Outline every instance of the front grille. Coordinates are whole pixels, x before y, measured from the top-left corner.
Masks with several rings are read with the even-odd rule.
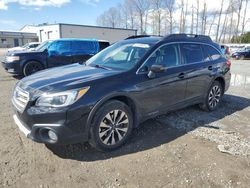
[[[19,87],[16,87],[13,93],[13,98],[12,100],[14,105],[18,111],[22,113],[26,107],[29,101],[29,93],[23,90]]]

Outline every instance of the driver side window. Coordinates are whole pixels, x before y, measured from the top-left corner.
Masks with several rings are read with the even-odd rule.
[[[170,45],[166,45],[162,46],[152,53],[149,58],[144,65],[140,70],[140,72],[142,72],[149,71],[152,65],[162,65],[167,68],[173,67],[177,66],[181,64],[179,56],[179,45],[177,44],[172,44]]]

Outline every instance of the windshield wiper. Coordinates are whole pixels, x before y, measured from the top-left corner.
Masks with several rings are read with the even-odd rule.
[[[110,70],[110,69],[104,66],[96,64],[92,65],[97,68],[101,68],[106,70]]]

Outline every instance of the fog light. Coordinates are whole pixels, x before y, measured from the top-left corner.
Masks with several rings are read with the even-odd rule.
[[[48,133],[49,138],[54,141],[57,141],[58,139],[58,138],[55,132],[51,130],[49,130]]]

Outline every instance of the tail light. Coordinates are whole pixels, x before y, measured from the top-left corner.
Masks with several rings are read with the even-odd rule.
[[[229,60],[228,59],[226,63],[229,69],[231,68],[231,61]]]

